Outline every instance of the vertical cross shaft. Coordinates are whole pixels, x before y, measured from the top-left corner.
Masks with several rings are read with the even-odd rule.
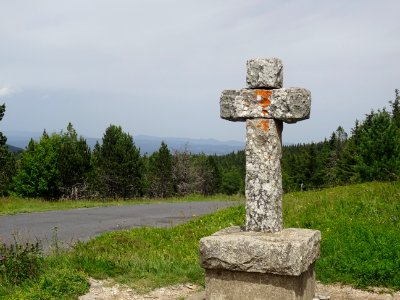
[[[273,58],[271,59],[255,59],[247,62],[247,77],[248,89],[223,91],[220,99],[221,117],[233,121],[246,121],[246,231],[255,231],[276,232],[283,230],[282,209],[282,182],[281,167],[283,122],[293,123],[310,117],[311,95],[309,91],[301,88],[282,88],[282,64],[279,59]]]
[[[245,148],[246,159],[246,231],[264,231],[273,232],[283,230],[282,217],[282,189],[281,162],[282,151],[281,144],[281,137],[283,126],[282,121],[271,119],[248,119],[246,122],[246,150]]]

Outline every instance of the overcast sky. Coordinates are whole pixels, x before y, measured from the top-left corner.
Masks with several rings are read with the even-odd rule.
[[[244,140],[245,134],[244,124],[222,120],[219,116],[219,96],[223,89],[239,89],[245,87],[246,60],[253,58],[280,57],[284,65],[284,86],[304,87],[312,92],[311,119],[284,126],[284,143],[319,141],[327,137],[341,124],[349,133],[356,118],[360,119],[372,109],[388,107],[388,101],[394,99],[394,89],[400,87],[400,0],[339,0],[331,1],[311,0],[307,1],[207,0],[92,0],[44,1],[0,0],[0,103],[5,102],[7,107],[5,117],[0,123],[0,131],[60,131],[71,121],[79,134],[89,137],[101,137],[109,124],[121,125],[124,130],[134,135],[144,135]]]

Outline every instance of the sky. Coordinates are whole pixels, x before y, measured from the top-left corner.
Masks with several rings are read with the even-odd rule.
[[[284,65],[284,87],[304,87],[312,92],[311,116],[309,120],[285,125],[283,135],[284,143],[317,142],[329,137],[340,124],[349,133],[356,119],[362,120],[372,109],[389,108],[388,100],[394,100],[394,90],[400,87],[400,0],[339,0],[331,1],[309,0],[145,0],[92,0],[44,1],[0,0],[0,103],[6,103],[6,113],[0,124],[0,132],[20,131],[41,132],[45,129],[49,132],[65,130],[68,122],[72,123],[79,134],[89,137],[101,137],[110,124],[119,125],[132,135],[150,135],[162,137],[212,138],[224,141],[245,139],[245,125],[240,122],[230,122],[219,118],[219,96],[224,89],[240,89],[246,87],[246,60],[254,58],[279,57]]]

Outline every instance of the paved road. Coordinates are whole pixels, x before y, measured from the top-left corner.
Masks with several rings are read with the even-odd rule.
[[[55,228],[57,228],[57,237],[63,246],[70,246],[78,240],[84,241],[105,232],[144,226],[167,227],[183,223],[193,217],[211,213],[218,209],[238,204],[236,202],[187,202],[183,203],[173,203],[151,204],[76,209],[65,211],[54,211],[35,213],[26,213],[9,216],[0,216],[0,242],[11,243],[15,235],[20,242],[40,240],[46,250],[51,243]]]

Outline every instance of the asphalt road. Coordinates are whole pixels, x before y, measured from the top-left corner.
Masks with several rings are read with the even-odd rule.
[[[195,216],[209,214],[219,209],[238,204],[236,202],[184,202],[180,203],[145,204],[139,205],[86,208],[63,211],[53,211],[34,213],[26,213],[7,216],[0,216],[0,242],[8,244],[12,243],[15,236],[19,242],[34,242],[40,240],[45,250],[51,245],[55,230],[57,233],[57,239],[63,247],[69,247],[79,240],[84,241],[105,232],[144,226],[161,227],[168,227],[183,223]]]

